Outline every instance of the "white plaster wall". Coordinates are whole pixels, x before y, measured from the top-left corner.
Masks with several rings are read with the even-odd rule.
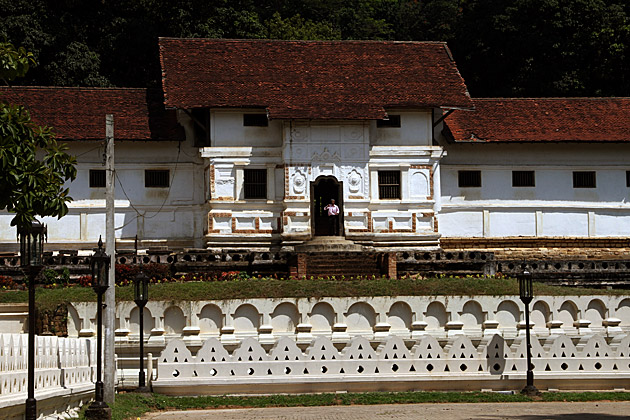
[[[626,185],[626,171],[630,170],[627,160],[628,146],[617,144],[459,144],[446,146],[448,154],[441,162],[441,189],[439,223],[440,233],[446,237],[559,236],[588,237],[624,236],[630,233],[630,189]],[[458,174],[459,170],[481,170],[482,186],[478,188],[458,188]],[[596,171],[596,188],[573,188],[572,171]],[[512,187],[512,170],[524,170],[535,171],[535,187]]]
[[[117,239],[134,238],[137,234],[139,239],[158,240],[182,239],[192,241],[196,238],[200,241],[203,236],[206,213],[205,209],[203,160],[199,156],[199,151],[185,142],[139,142],[115,141],[115,165],[117,177],[115,181],[116,235]],[[70,142],[70,153],[78,157],[76,181],[67,184],[73,201],[69,203],[69,213],[61,219],[47,217],[42,219],[48,226],[48,242],[72,244],[91,243],[98,240],[99,235],[105,235],[105,188],[89,188],[89,171],[104,169],[102,162],[102,142]],[[171,188],[145,188],[144,169],[169,169]],[[0,212],[0,242],[15,242],[15,229],[10,227],[11,214]]]
[[[214,147],[246,146],[280,146],[282,143],[282,129],[283,123],[279,120],[271,120],[268,127],[245,127],[243,124],[243,113],[264,113],[264,110],[211,110],[210,117],[211,142]]]
[[[371,141],[373,145],[386,146],[428,146],[432,145],[432,114],[430,110],[424,111],[413,111],[415,112],[404,111],[388,110],[389,115],[400,115],[401,121],[401,128],[388,127],[376,128],[376,121],[370,122]]]
[[[212,227],[208,235],[208,244],[231,242],[244,244],[281,235],[286,239],[305,240],[311,236],[311,184],[321,176],[333,176],[343,184],[343,203],[345,236],[370,236],[371,215],[375,216],[376,233],[386,235],[407,236],[407,240],[427,235],[435,236],[433,218],[435,198],[434,174],[443,148],[431,145],[431,112],[401,112],[403,129],[394,129],[398,134],[379,135],[372,122],[345,122],[285,121],[282,132],[282,147],[269,147],[276,144],[267,136],[276,129],[270,125],[265,133],[260,133],[261,141],[249,139],[246,146],[240,144],[242,137],[235,125],[242,125],[242,111],[218,111],[213,114],[215,130],[223,129],[238,132],[230,140],[220,144],[215,140],[212,147],[203,148],[201,154],[213,171],[210,176],[213,180],[210,216]],[[243,195],[243,171],[247,168],[268,168],[268,193],[266,199],[244,200]],[[378,170],[401,170],[401,200],[379,200],[378,195]],[[256,230],[257,217],[267,218],[265,232]],[[377,146],[377,134],[384,142]],[[282,220],[282,226],[278,226],[277,220]]]

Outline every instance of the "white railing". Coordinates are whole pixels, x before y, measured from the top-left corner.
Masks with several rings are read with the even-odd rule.
[[[83,338],[62,338],[51,336],[36,336],[35,355],[35,393],[39,418],[56,419],[60,417],[78,416],[78,410],[82,404],[92,398],[94,389],[95,366],[95,347],[90,340]],[[24,404],[27,397],[28,334],[0,334],[0,410],[4,419],[22,419],[24,412]]]
[[[282,337],[272,346],[264,346],[255,338],[246,338],[235,346],[225,346],[216,338],[209,338],[196,353],[192,352],[182,340],[172,340],[159,357],[157,380],[152,381],[154,390],[161,393],[181,395],[192,394],[257,393],[287,392],[291,393],[347,391],[456,390],[511,390],[523,388],[525,382],[526,360],[526,344],[523,336],[508,340],[498,335],[488,336],[475,344],[465,335],[439,340],[429,334],[417,340],[407,340],[392,336],[376,344],[363,337],[355,337],[339,349],[332,340],[326,337],[318,337],[307,346],[301,346],[292,338]],[[540,340],[533,336],[532,349],[536,385],[541,389],[606,389],[625,388],[630,378],[630,367],[627,362],[630,349],[630,335],[620,335],[608,340],[600,335],[585,336],[575,343],[564,334]]]

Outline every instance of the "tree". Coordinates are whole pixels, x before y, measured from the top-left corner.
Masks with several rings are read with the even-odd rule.
[[[23,106],[5,103],[0,95],[0,210],[7,210],[15,214],[10,226],[29,227],[36,215],[62,218],[68,212],[67,203],[73,199],[68,194],[68,188],[64,188],[65,182],[76,179],[76,159],[65,152],[68,146],[57,142],[52,128],[35,124],[31,119],[29,111]],[[31,54],[20,48],[16,49],[12,44],[4,42],[0,44],[0,78],[7,83],[17,77],[22,77],[34,61]]]

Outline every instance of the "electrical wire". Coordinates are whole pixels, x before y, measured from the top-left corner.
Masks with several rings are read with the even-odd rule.
[[[147,211],[143,213],[134,206],[131,199],[127,193],[122,183],[115,170],[113,171],[115,178],[118,182],[124,195],[128,201],[130,206],[136,214],[136,216],[121,226],[119,227],[115,227],[115,230],[119,230],[123,228],[128,225],[139,217],[146,219],[150,219],[156,217],[162,210],[168,200],[178,166],[180,157],[181,149],[181,142],[178,143],[178,152],[172,176],[170,180],[169,185],[166,196],[159,209],[153,214],[146,217]]]

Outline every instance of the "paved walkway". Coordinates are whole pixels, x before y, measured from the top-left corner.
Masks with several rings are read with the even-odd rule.
[[[502,419],[535,420],[618,420],[630,418],[630,402],[546,403],[478,403],[456,404],[417,404],[308,407],[240,409],[177,411],[154,413],[143,416],[144,420],[186,420],[201,419],[224,420],[378,420],[405,419],[456,420],[497,420]]]

